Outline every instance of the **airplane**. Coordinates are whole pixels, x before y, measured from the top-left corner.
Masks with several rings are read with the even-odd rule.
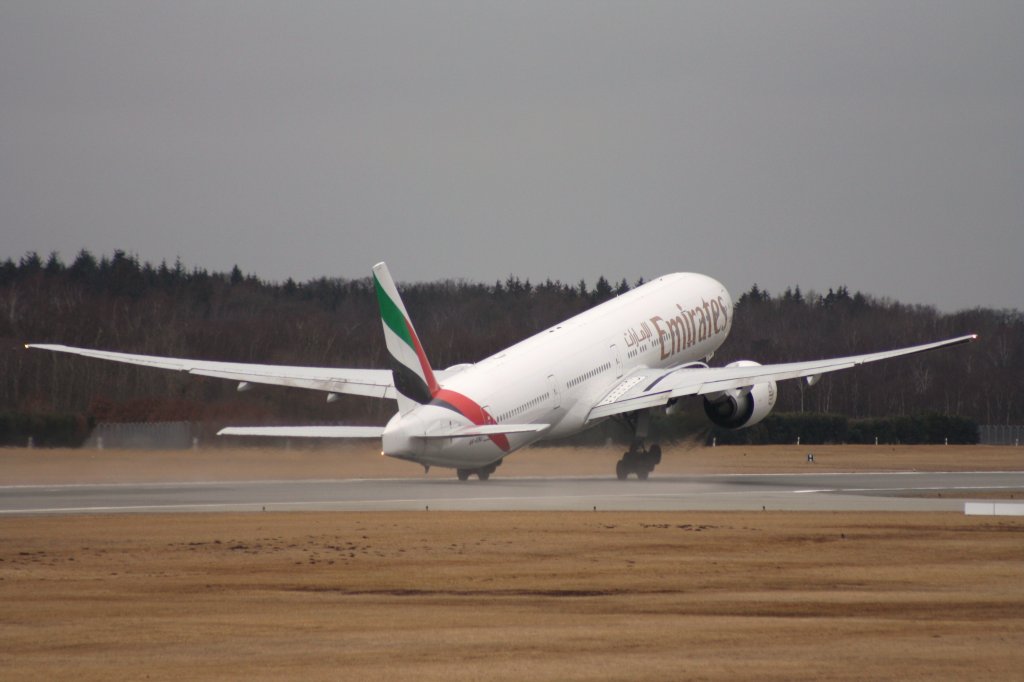
[[[258,383],[325,391],[330,402],[341,393],[397,400],[397,412],[385,426],[259,426],[222,428],[218,435],[311,438],[380,438],[383,455],[418,463],[427,471],[432,466],[455,468],[459,480],[488,479],[508,454],[538,441],[568,437],[610,418],[624,422],[632,434],[631,444],[616,465],[616,477],[647,479],[661,460],[661,444],[647,444],[652,410],[676,411],[681,397],[700,396],[708,419],[720,428],[741,429],[761,422],[775,406],[778,380],[802,379],[813,386],[824,374],[868,363],[975,341],[975,334],[898,349],[823,360],[762,365],[746,359],[715,368],[707,364],[732,330],[734,306],[726,287],[711,277],[695,273],[676,273],[659,277],[479,361],[434,372],[385,262],[373,266],[373,280],[392,369],[354,369],[250,364],[150,356],[49,344],[27,344],[26,347],[238,381],[239,391]]]

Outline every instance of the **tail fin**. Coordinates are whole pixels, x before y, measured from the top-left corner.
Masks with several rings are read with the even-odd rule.
[[[406,414],[420,404],[428,403],[440,389],[415,331],[385,263],[381,262],[373,267],[374,284],[380,309],[386,346],[392,360],[392,369],[400,414]]]

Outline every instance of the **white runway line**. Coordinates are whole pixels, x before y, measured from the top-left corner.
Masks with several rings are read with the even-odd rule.
[[[1018,503],[986,502],[966,502],[964,511],[965,515],[1007,516],[1024,516],[1024,504]]]

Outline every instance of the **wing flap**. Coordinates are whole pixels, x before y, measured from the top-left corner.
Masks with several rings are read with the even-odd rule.
[[[188,370],[190,374],[231,380],[348,394],[380,398],[394,398],[395,394],[389,370],[338,370],[304,367],[241,365],[242,369],[200,368]],[[344,376],[328,376],[329,373],[344,372]]]
[[[592,421],[596,419],[622,413],[662,406],[668,403],[672,396],[669,390],[625,398],[615,401],[595,406],[588,415],[587,421]]]

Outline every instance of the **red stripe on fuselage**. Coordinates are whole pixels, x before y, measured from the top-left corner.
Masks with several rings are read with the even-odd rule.
[[[449,405],[475,425],[489,425],[497,423],[494,418],[473,400],[464,395],[448,389],[439,389],[434,395],[434,400]],[[506,434],[495,434],[488,436],[502,451],[507,452],[511,449]]]

